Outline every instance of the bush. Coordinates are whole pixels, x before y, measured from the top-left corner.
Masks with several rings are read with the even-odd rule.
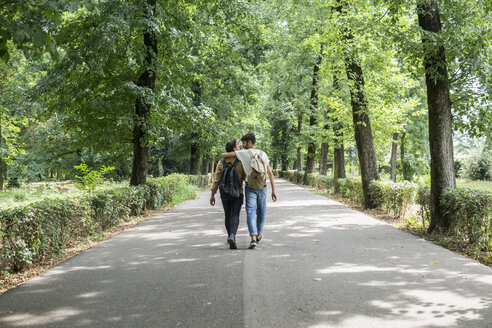
[[[363,203],[364,199],[362,186],[362,182],[360,177],[350,177],[343,179],[338,179],[338,189],[339,193],[342,197],[347,198],[355,202],[359,203]]]
[[[325,176],[321,175],[319,176],[318,177],[318,189],[328,191],[326,192],[333,193],[334,185],[334,178],[331,176]]]
[[[10,177],[8,181],[7,188],[11,189],[14,188],[19,188],[21,187],[21,183],[18,177]]]
[[[420,187],[417,192],[416,201],[416,202],[420,207],[418,214],[418,215],[421,219],[422,223],[422,228],[424,229],[430,225],[430,202],[431,198],[430,191],[430,187]]]
[[[451,231],[462,239],[467,241],[471,244],[482,250],[489,250],[492,242],[492,193],[467,189],[448,189],[444,191],[440,201],[444,209],[444,213],[449,216],[450,222],[450,227]]]
[[[294,171],[294,182],[297,184],[302,184],[304,180],[304,176],[305,172],[303,171]]]
[[[369,189],[372,198],[377,206],[382,206],[385,211],[392,212],[395,218],[402,218],[405,214],[408,206],[413,200],[417,185],[413,184],[408,181],[396,182],[375,180],[371,182]]]
[[[317,187],[317,184],[318,180],[316,175],[309,173],[304,173],[302,181],[303,184],[312,187]]]
[[[492,150],[484,149],[479,150],[480,147],[470,153],[468,157],[464,161],[464,165],[465,167],[464,172],[467,177],[473,180],[492,180]]]
[[[59,252],[64,248],[82,238],[86,238],[100,231],[119,224],[123,220],[127,220],[134,216],[141,215],[148,209],[157,209],[171,202],[172,195],[184,189],[185,185],[194,185],[202,187],[209,183],[210,175],[200,176],[190,176],[173,174],[167,177],[152,179],[145,185],[137,186],[120,187],[96,192],[87,197],[60,199],[46,199],[27,206],[4,210],[0,210],[0,239],[2,246],[2,251],[0,255],[0,270],[20,271],[35,261]]]
[[[90,193],[94,193],[95,189],[103,184],[104,180],[104,176],[106,175],[115,169],[114,167],[110,167],[102,166],[99,171],[90,169],[85,163],[73,167],[81,172],[81,176],[75,176],[76,180],[74,183],[76,187],[89,192]]]
[[[2,261],[2,266],[1,271],[5,270],[5,266],[10,266],[11,270],[18,271],[29,265],[37,254],[40,244],[40,228],[34,213],[30,207],[17,208],[0,211],[0,228],[2,240],[2,251],[1,255]]]
[[[282,171],[282,177],[287,180],[295,183],[295,172],[297,171]]]

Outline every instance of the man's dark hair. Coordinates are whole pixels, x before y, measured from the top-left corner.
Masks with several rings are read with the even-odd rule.
[[[236,139],[233,139],[227,143],[225,147],[226,151],[226,152],[230,152],[234,151],[234,148],[235,150],[237,144]]]
[[[245,141],[247,142],[251,141],[253,145],[255,144],[256,140],[255,135],[253,133],[250,133],[243,135],[241,139],[241,141]]]

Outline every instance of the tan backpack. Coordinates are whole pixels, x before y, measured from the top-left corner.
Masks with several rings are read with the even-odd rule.
[[[255,190],[263,189],[267,186],[266,181],[267,168],[261,156],[261,152],[257,154],[248,148],[248,152],[251,157],[251,161],[250,164],[251,170],[248,176],[248,187]]]

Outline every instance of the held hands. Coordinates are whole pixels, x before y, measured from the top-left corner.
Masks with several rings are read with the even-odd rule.
[[[272,201],[275,202],[277,201],[277,197],[275,192],[273,190],[272,193]]]
[[[215,204],[215,198],[213,194],[212,194],[210,198],[210,205],[214,206]]]

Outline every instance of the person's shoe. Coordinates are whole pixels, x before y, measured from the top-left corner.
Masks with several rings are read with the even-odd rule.
[[[259,233],[256,240],[258,245],[260,243],[262,239],[262,235],[260,234]]]
[[[257,244],[256,240],[253,240],[250,242],[249,249],[255,249],[257,245]]]
[[[228,237],[227,242],[229,243],[230,247],[230,249],[237,249],[237,246],[235,240],[235,236],[236,235],[232,234]]]

